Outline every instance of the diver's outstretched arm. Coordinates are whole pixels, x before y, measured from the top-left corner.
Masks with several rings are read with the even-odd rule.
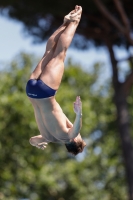
[[[77,95],[76,100],[74,103],[74,112],[76,113],[76,117],[73,125],[69,130],[68,132],[69,136],[70,139],[75,138],[79,133],[82,126],[82,103],[79,95],[78,97]]]

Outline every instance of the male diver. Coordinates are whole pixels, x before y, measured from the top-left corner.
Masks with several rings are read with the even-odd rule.
[[[76,113],[76,117],[74,123],[72,124],[63,112],[60,106],[57,102],[55,98],[55,94],[59,87],[61,82],[64,70],[64,61],[66,54],[67,49],[70,45],[81,17],[82,11],[82,7],[77,5],[76,5],[74,10],[64,17],[64,21],[62,25],[58,28],[48,40],[46,47],[46,51],[44,55],[31,75],[27,83],[26,88],[26,92],[34,108],[35,118],[41,135],[35,136],[30,138],[30,144],[37,147],[41,149],[45,149],[49,142],[58,143],[64,143],[68,151],[75,155],[83,151],[83,150],[86,145],[82,138],[81,139],[80,131],[82,124],[82,103],[80,97],[81,96],[77,96],[74,104],[74,112]]]

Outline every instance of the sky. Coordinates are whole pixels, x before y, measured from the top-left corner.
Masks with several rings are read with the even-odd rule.
[[[15,20],[10,20],[0,15],[0,62],[0,66],[1,68],[4,63],[7,63],[11,61],[18,54],[23,51],[27,53],[33,53],[41,58],[44,53],[45,49],[45,43],[39,44],[33,44],[32,40],[32,36],[28,36],[24,33],[22,23],[14,21]],[[67,52],[66,60],[70,57],[71,57],[73,61],[77,63],[82,65],[85,70],[91,69],[94,63],[99,62],[99,61],[104,62],[106,67],[105,66],[104,76],[106,73],[106,76],[111,76],[111,72],[110,59],[107,51],[106,48],[97,48],[97,49],[92,46],[89,50],[83,51],[74,49],[70,47]],[[124,50],[120,50],[117,48],[115,48],[115,52],[116,58],[120,59],[127,56],[127,54]]]
[[[33,44],[32,41],[32,36],[24,36],[27,34],[24,34],[23,29],[23,27],[21,23],[11,20],[8,19],[1,16],[0,17],[0,43],[0,61],[2,61],[4,62],[12,60],[20,51],[25,51],[30,53],[34,53],[39,56],[42,56],[45,50],[45,43],[39,44]],[[66,59],[70,57],[72,57],[75,62],[81,63],[84,67],[88,67],[88,65],[92,65],[97,60],[106,60],[106,62],[108,62],[108,58],[106,54],[106,50],[102,49],[96,51],[95,48],[91,48],[90,50],[85,51],[81,51],[70,48],[69,48],[67,52],[67,56]]]

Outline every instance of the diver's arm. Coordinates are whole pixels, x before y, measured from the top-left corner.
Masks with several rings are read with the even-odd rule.
[[[77,136],[80,132],[82,125],[82,116],[81,115],[77,115],[76,113],[76,117],[72,128],[69,129],[68,134],[70,139],[72,139],[76,137],[77,137]]]
[[[73,125],[68,131],[69,138],[71,138],[71,139],[76,137],[79,133],[82,126],[82,104],[81,100],[79,96],[77,96],[76,101],[74,103],[74,112],[76,113],[76,117]]]

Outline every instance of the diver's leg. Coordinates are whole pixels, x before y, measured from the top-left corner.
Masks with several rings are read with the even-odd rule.
[[[42,58],[38,64],[35,69],[32,73],[30,77],[30,79],[39,79],[39,77],[41,74],[44,68],[52,58],[53,56],[54,51],[56,47],[56,44],[61,34],[62,34],[66,27],[68,23],[67,21],[65,22],[63,22],[63,23],[51,36],[48,40],[46,47],[46,50]]]
[[[43,70],[42,75],[41,73],[40,79],[49,86],[54,89],[58,89],[59,86],[61,81],[64,70],[64,61],[67,49],[68,49],[69,45],[70,45],[81,17],[82,9],[79,5],[76,9],[76,11],[71,17],[71,21],[63,32],[58,40],[55,51],[54,52],[53,57],[46,66]]]

